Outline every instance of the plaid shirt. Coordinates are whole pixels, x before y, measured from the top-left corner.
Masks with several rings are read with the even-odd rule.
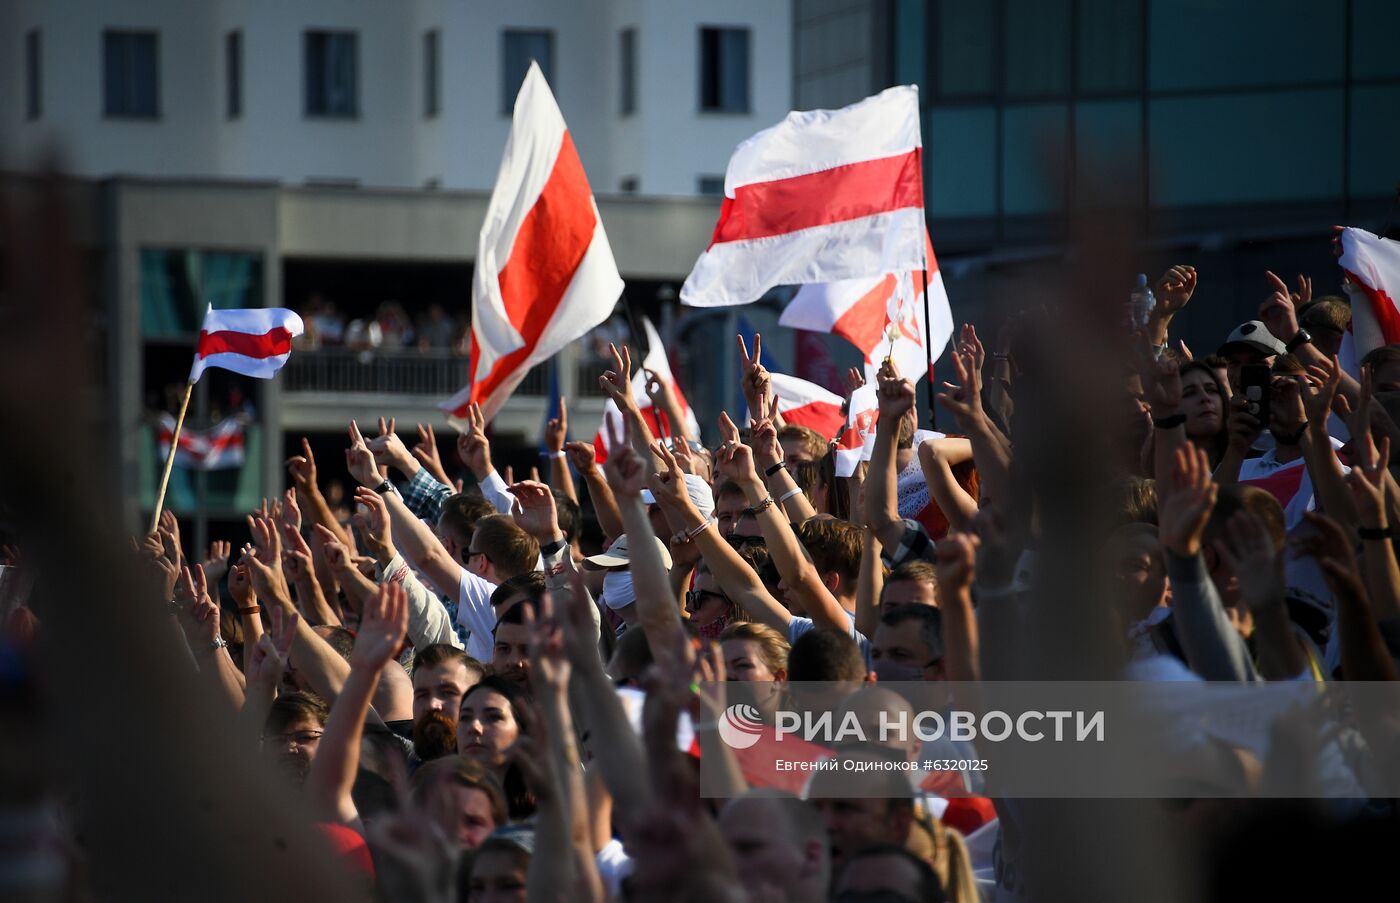
[[[920,559],[933,561],[935,545],[923,525],[914,519],[904,518],[904,531],[899,542],[893,549],[883,549],[881,555],[882,560],[886,566],[892,570],[906,561]]]
[[[439,482],[426,469],[421,467],[400,490],[406,507],[417,517],[435,524],[439,518],[444,501],[455,494],[455,489]]]

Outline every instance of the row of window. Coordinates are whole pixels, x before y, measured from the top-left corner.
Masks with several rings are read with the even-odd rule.
[[[157,118],[160,114],[159,31],[105,30],[102,37],[103,115],[118,118]],[[359,34],[349,30],[308,30],[303,33],[304,112],[307,117],[352,118],[359,116]],[[699,28],[699,109],[705,112],[748,113],[750,105],[750,31],[745,28]],[[532,61],[537,62],[548,81],[554,82],[555,34],[550,30],[510,30],[502,32],[502,67],[500,112],[510,114],[520,85]],[[225,116],[238,119],[243,113],[243,34],[235,29],[224,36]],[[635,28],[619,32],[619,114],[630,115],[638,109],[637,73],[638,36]],[[422,76],[423,116],[432,118],[441,111],[441,44],[438,30],[423,33]],[[28,31],[25,42],[26,115],[31,120],[41,118],[43,61],[40,31]]]

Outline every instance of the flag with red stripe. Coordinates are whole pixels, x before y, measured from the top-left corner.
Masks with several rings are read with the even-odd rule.
[[[647,370],[651,371],[670,385],[685,422],[684,426],[689,435],[696,437],[700,435],[698,419],[689,406],[684,394],[671,369],[664,345],[650,319],[642,316],[641,323],[648,345],[648,351],[632,380],[632,391],[643,418],[654,436],[661,437],[681,433],[680,425],[665,422],[646,392]],[[610,420],[619,436],[623,430],[622,414],[611,398],[604,407],[603,419],[594,440],[597,463],[605,463],[611,447],[607,426]]]
[[[455,416],[463,416],[469,403],[478,402],[489,421],[528,372],[607,319],[622,292],[623,284],[578,154],[558,106],[537,64],[531,63],[515,103],[511,131],[480,235],[472,292],[472,339],[469,363],[472,383],[439,407]]]
[[[1274,452],[1270,451],[1257,458],[1246,459],[1241,465],[1238,482],[1266,490],[1277,499],[1284,511],[1286,529],[1291,529],[1301,523],[1306,512],[1315,509],[1314,490],[1303,459],[1299,458],[1285,464],[1277,463]],[[1343,444],[1334,437],[1329,437],[1335,454]],[[1340,465],[1344,473],[1349,473],[1350,469],[1343,461]]]
[[[295,312],[283,308],[215,310],[210,305],[204,318],[189,379],[191,383],[197,382],[206,368],[217,367],[258,378],[271,378],[286,362],[291,352],[292,340],[304,332],[303,322]]]
[[[187,428],[181,430],[174,464],[188,469],[203,470],[236,469],[244,464],[245,442],[243,422],[236,418],[227,418],[208,430],[194,430]],[[158,439],[160,457],[163,461],[169,454],[171,441],[176,425],[175,418],[163,412],[160,416]]]
[[[1369,352],[1384,345],[1400,343],[1400,310],[1396,303],[1400,296],[1400,243],[1354,227],[1342,229],[1339,239],[1342,253],[1339,262],[1344,271],[1352,300],[1352,353],[1358,362]]]
[[[782,314],[779,325],[842,336],[863,353],[867,381],[872,383],[883,359],[892,357],[901,374],[917,382],[927,371],[930,360],[937,360],[953,334],[953,321],[948,298],[928,234],[924,231],[925,251],[928,262],[928,317],[925,313],[923,267],[911,274],[888,273],[881,276],[801,286]]]
[[[809,427],[828,439],[835,438],[842,430],[845,420],[841,411],[843,398],[813,383],[786,374],[770,373],[771,385],[778,404],[778,410],[785,423]]]
[[[921,150],[917,87],[900,85],[843,109],[789,113],[785,120],[740,144],[728,164],[722,210],[710,246],[702,253],[681,291],[682,304],[706,307],[752,303],[774,286],[869,278],[924,269],[924,225]]]

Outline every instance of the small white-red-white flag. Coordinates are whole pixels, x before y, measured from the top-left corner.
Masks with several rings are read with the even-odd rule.
[[[1285,527],[1290,530],[1301,522],[1305,513],[1315,508],[1314,489],[1302,458],[1280,465],[1275,458],[1274,451],[1270,450],[1260,457],[1245,459],[1240,467],[1239,482],[1264,489],[1274,496],[1283,508],[1285,516]],[[1330,437],[1335,455],[1344,444],[1334,437]],[[1342,462],[1341,469],[1348,474],[1351,469]]]
[[[290,357],[292,338],[302,335],[304,328],[301,318],[293,311],[281,308],[214,310],[211,305],[206,311],[188,381],[197,382],[207,367],[218,367],[256,378],[272,378]]]
[[[751,303],[776,285],[836,282],[924,268],[924,223],[921,147],[917,87],[901,85],[842,109],[790,113],[783,121],[740,144],[729,162],[720,217],[710,245],[701,255],[681,291],[682,304],[707,307]]]
[[[671,370],[665,347],[649,318],[643,317],[641,323],[648,345],[647,355],[632,378],[632,392],[643,417],[655,437],[680,434],[680,425],[663,422],[663,416],[654,406],[646,391],[646,370],[650,370],[669,384],[686,423],[684,425],[688,435],[696,437],[700,435],[699,424]],[[598,463],[605,463],[611,446],[607,426],[610,421],[620,436],[623,429],[622,413],[610,398],[604,407],[603,420],[593,441]]]
[[[804,426],[812,429],[827,439],[836,438],[846,422],[841,412],[842,402],[841,397],[811,382],[785,374],[770,373],[772,391],[778,402],[778,410],[785,423]]]
[[[207,430],[182,429],[174,464],[188,469],[205,470],[233,469],[243,466],[245,445],[243,424],[239,419],[230,417]],[[162,461],[169,455],[171,440],[176,424],[175,418],[165,413],[161,413],[158,439],[159,451]]]
[[[852,475],[861,461],[870,459],[868,448],[872,446],[878,417],[878,399],[876,383],[868,383],[853,392],[850,398],[846,426],[839,437],[835,451],[835,476],[848,477]]]
[[[911,274],[886,274],[880,277],[801,286],[782,314],[779,325],[840,335],[862,352],[867,381],[872,383],[883,359],[892,357],[901,375],[917,382],[927,373],[931,360],[938,360],[953,333],[953,321],[947,295],[928,234],[925,230],[925,251],[928,261],[928,316],[932,318],[931,328],[926,317],[923,294],[924,276],[922,269]]]
[[[1338,261],[1346,274],[1352,310],[1350,355],[1357,363],[1369,352],[1384,345],[1400,343],[1400,310],[1396,307],[1400,296],[1400,243],[1354,227],[1342,229],[1339,239],[1342,253]]]
[[[472,292],[471,384],[439,406],[453,416],[463,416],[469,403],[478,402],[487,420],[491,419],[529,370],[608,319],[624,287],[577,151],[557,104],[538,66],[532,62],[516,99],[511,131],[480,235]]]

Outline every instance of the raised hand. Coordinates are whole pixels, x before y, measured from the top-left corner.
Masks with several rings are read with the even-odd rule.
[[[396,432],[396,420],[392,417],[387,421],[381,416],[378,420],[379,435],[366,443],[377,464],[383,467],[393,467],[403,473],[412,472],[415,468],[415,459]]]
[[[1181,405],[1182,391],[1179,366],[1169,359],[1155,358],[1146,347],[1147,338],[1143,337],[1138,349],[1137,362],[1145,393],[1154,417],[1167,417],[1177,413]]]
[[[1186,306],[1193,295],[1197,284],[1197,274],[1195,268],[1187,265],[1173,265],[1158,280],[1154,289],[1156,304],[1154,311],[1158,316],[1173,316]]]
[[[566,692],[572,669],[564,647],[564,628],[561,618],[555,615],[553,596],[546,590],[538,604],[538,615],[533,607],[527,606],[522,610],[523,622],[528,632],[528,653],[530,661],[530,679],[532,687],[537,692],[547,689],[562,692]]]
[[[723,476],[741,485],[761,483],[755,467],[752,449],[738,441],[726,441],[716,453],[716,469]]]
[[[1362,527],[1385,529],[1388,524],[1386,501],[1386,467],[1390,459],[1391,441],[1388,436],[1383,436],[1378,446],[1366,425],[1354,421],[1351,433],[1355,464],[1346,479],[1356,504],[1359,522]]]
[[[974,367],[978,372],[982,372],[985,361],[986,353],[983,345],[976,333],[975,327],[971,324],[964,324],[961,329],[958,345],[958,351],[970,357]]]
[[[549,486],[535,479],[511,484],[509,490],[516,500],[516,510],[512,512],[512,516],[518,526],[545,545],[555,541],[563,536],[558,526],[556,505],[553,493]],[[613,461],[610,455],[609,464]]]
[[[1270,283],[1271,293],[1259,308],[1258,316],[1266,325],[1274,337],[1285,343],[1292,339],[1298,330],[1295,305],[1287,284],[1273,272],[1266,272],[1266,277]]]
[[[556,454],[564,450],[568,434],[568,424],[567,401],[565,396],[560,395],[559,416],[548,420],[544,432],[544,439],[547,450],[552,453]]]
[[[661,410],[667,410],[675,403],[670,383],[659,375],[656,371],[649,368],[642,368],[645,376],[645,391],[655,407]]]
[[[1311,301],[1313,294],[1312,279],[1303,274],[1298,274],[1298,291],[1290,294],[1296,307],[1300,309]]]
[[[722,411],[718,421],[719,432],[722,442],[740,442],[740,433],[738,428],[726,412]]]
[[[211,541],[201,564],[209,583],[217,584],[229,570],[228,560],[232,550],[231,544],[226,541]]]
[[[249,656],[246,675],[250,694],[255,690],[261,691],[265,696],[271,696],[280,682],[287,666],[290,650],[296,631],[299,615],[293,610],[273,608],[270,613],[270,631],[263,634]]]
[[[844,382],[845,392],[845,396],[848,402],[852,394],[866,384],[865,377],[859,368],[851,367],[846,371]]]
[[[891,377],[881,376],[877,396],[880,420],[885,422],[893,428],[895,423],[913,409],[915,401],[915,390],[912,382],[896,375]]]
[[[761,415],[768,408],[767,399],[772,393],[771,376],[761,363],[761,334],[755,333],[753,354],[750,355],[742,335],[736,336],[741,368],[741,387],[743,395],[751,411]]]
[[[383,480],[373,455],[363,437],[357,423],[353,419],[348,428],[350,445],[346,452],[346,463],[348,472],[361,486],[370,487],[378,486]]]
[[[1307,369],[1312,382],[1302,394],[1305,416],[1309,422],[1321,425],[1325,424],[1336,401],[1341,383],[1343,372],[1337,357],[1333,356],[1330,360],[1326,360],[1321,364],[1312,365]]]
[[[616,424],[610,419],[604,422],[612,445],[608,458],[603,467],[604,474],[610,487],[619,499],[637,497],[646,485],[646,466],[640,454],[631,445],[631,423],[624,417],[619,434]]]
[[[167,557],[160,530],[148,535],[141,546],[139,553],[147,564],[154,578],[158,581],[162,603],[173,599],[176,586],[180,576],[181,565]]]
[[[263,597],[291,601],[281,570],[281,542],[276,525],[270,518],[249,516],[248,521],[252,542],[250,547],[245,547],[244,562],[250,564],[249,571],[256,592]]]
[[[657,471],[647,479],[646,484],[651,491],[658,504],[673,510],[683,510],[688,505],[694,505],[690,501],[682,472],[676,458],[663,442],[658,440],[651,445],[650,450],[662,463],[666,469]]]
[[[777,431],[772,419],[765,418],[751,423],[750,438],[757,466],[765,471],[784,460],[782,448],[777,436]]]
[[[1227,429],[1229,437],[1229,444],[1243,456],[1247,454],[1262,433],[1264,426],[1259,419],[1248,412],[1250,402],[1242,395],[1236,395],[1230,401],[1227,419]]]
[[[283,525],[282,532],[287,544],[283,554],[283,569],[294,584],[314,577],[314,568],[310,548],[298,530],[294,529],[288,525]]]
[[[1314,511],[1304,513],[1305,521],[1315,529],[1309,532],[1295,533],[1291,542],[1294,557],[1312,557],[1316,559],[1330,588],[1337,595],[1365,601],[1368,597],[1359,574],[1354,548],[1351,539],[1341,525],[1329,517]]]
[[[376,673],[396,656],[404,641],[408,625],[408,607],[406,594],[400,583],[380,583],[374,596],[366,601],[350,660],[351,668],[362,668]]]
[[[1226,525],[1226,541],[1218,543],[1217,550],[1236,576],[1241,595],[1250,609],[1255,611],[1284,602],[1285,584],[1284,563],[1281,549],[1275,549],[1267,527],[1263,520],[1250,511],[1242,509],[1230,518]]]
[[[245,563],[238,563],[228,570],[228,583],[229,591],[238,608],[243,609],[250,608],[256,605],[256,596],[253,588],[249,571],[249,566]]]
[[[324,555],[327,562],[333,570],[339,570],[351,565],[349,553],[345,546],[334,533],[322,525],[318,524],[313,527],[316,541],[320,543]]]
[[[697,474],[697,461],[688,441],[680,436],[673,436],[670,446],[682,471],[688,474]]]
[[[952,531],[935,545],[935,573],[940,595],[946,595],[967,590],[971,585],[976,572],[976,561],[980,540],[976,533]]]
[[[419,441],[410,451],[413,457],[426,469],[438,479],[446,478],[446,472],[443,466],[437,444],[434,430],[431,424],[426,425],[419,423],[417,427]]]
[[[457,450],[459,458],[472,472],[478,481],[482,480],[494,469],[491,457],[490,443],[485,434],[486,419],[478,404],[472,403],[467,410],[467,430],[457,437]]]
[[[604,372],[599,378],[599,385],[621,410],[633,410],[637,405],[632,393],[631,380],[632,363],[629,346],[624,345],[620,353],[615,345],[609,344],[610,352],[613,359],[613,368]]]
[[[574,440],[567,442],[564,448],[571,466],[584,477],[597,471],[596,456],[596,450],[592,443]]]
[[[302,437],[302,444],[303,453],[299,456],[293,456],[285,462],[289,475],[293,481],[295,490],[308,497],[318,492],[316,463],[308,439]]]
[[[386,502],[379,493],[361,486],[355,493],[355,501],[364,507],[365,511],[354,514],[353,518],[370,544],[376,547],[377,554],[386,550],[392,545],[392,532],[391,521]]]
[[[184,614],[186,632],[193,642],[205,642],[211,645],[217,641],[220,632],[219,609],[209,596],[207,590],[207,580],[201,567],[197,564],[193,570],[187,567],[181,567],[180,581],[176,591],[176,600],[181,603]]]
[[[1159,534],[1163,546],[1180,557],[1191,558],[1200,551],[1202,533],[1215,504],[1218,487],[1213,481],[1206,452],[1193,444],[1189,443],[1176,449],[1172,470],[1163,486],[1159,485]]]
[[[296,489],[285,490],[279,517],[279,524],[300,531],[302,524],[302,517],[297,499]]]
[[[978,424],[984,416],[981,400],[981,378],[969,356],[955,352],[950,357],[958,384],[944,382],[944,389],[936,397],[936,403],[952,414],[961,430],[968,433],[974,432]]]

